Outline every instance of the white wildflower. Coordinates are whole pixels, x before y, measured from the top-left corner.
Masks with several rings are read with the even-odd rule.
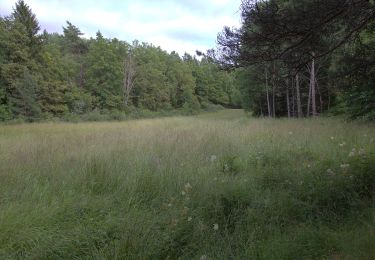
[[[185,189],[188,190],[192,189],[192,185],[191,187],[190,183],[186,183],[188,184],[185,184]]]
[[[210,157],[210,161],[213,162],[217,160],[217,156],[215,155],[211,155]]]
[[[334,140],[334,137],[332,136],[329,138],[332,140]]]
[[[330,174],[334,174],[334,173],[331,169],[327,169],[327,173]]]
[[[189,222],[193,221],[192,220],[192,217],[188,217],[187,220]]]
[[[186,192],[185,191],[181,191],[181,195],[184,196],[186,195]]]
[[[207,260],[207,256],[206,255],[202,255],[200,258],[200,260]]]
[[[349,167],[351,165],[347,164],[342,164],[339,166],[343,169],[345,169]]]
[[[340,147],[343,147],[347,144],[344,142],[339,144]]]
[[[289,134],[290,135],[292,135],[294,133],[290,131]]]
[[[172,204],[170,203],[166,206],[171,207],[172,207]]]
[[[219,225],[215,223],[214,225],[213,223],[213,228],[216,232],[219,228]]]

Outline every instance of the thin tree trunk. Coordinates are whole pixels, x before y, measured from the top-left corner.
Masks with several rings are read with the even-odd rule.
[[[273,84],[272,93],[272,102],[273,116],[275,119],[276,113],[275,98],[275,87]]]
[[[301,104],[300,88],[299,83],[299,75],[297,72],[296,77],[296,92],[297,98],[296,96],[297,100],[297,108],[298,118],[304,117],[303,116],[303,114]]]
[[[286,96],[287,108],[288,118],[292,117],[291,116],[290,106],[289,93],[289,81],[290,80],[286,79]]]
[[[294,77],[291,78],[291,83],[292,89],[291,87],[292,93],[292,116],[294,117],[296,116],[295,111],[295,95],[294,91],[295,93],[294,88],[295,84],[294,83]]]
[[[313,57],[311,67],[310,79],[311,89],[312,110],[312,114],[313,116],[317,116],[316,103],[316,83],[315,66],[315,60]]]
[[[309,88],[308,102],[307,105],[307,115],[309,118],[310,114],[311,102],[311,85],[310,83]]]
[[[271,110],[270,105],[269,94],[268,85],[268,81],[267,68],[265,71],[266,84],[266,88],[267,102],[268,113],[268,117],[271,117]]]
[[[129,52],[128,57],[124,59],[123,72],[123,99],[125,109],[129,106],[129,102],[132,90],[134,86],[134,81],[136,74],[135,65],[132,54],[133,53]]]
[[[276,105],[275,98],[276,78],[275,63],[273,65],[273,71],[272,88],[272,104],[273,116],[275,119],[276,115]]]

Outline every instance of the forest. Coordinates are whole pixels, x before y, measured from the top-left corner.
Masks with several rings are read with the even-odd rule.
[[[107,39],[98,31],[95,38],[85,39],[79,28],[69,22],[63,27],[63,35],[41,31],[37,18],[31,8],[23,0],[16,2],[13,13],[0,19],[0,120],[21,119],[28,121],[53,118],[66,118],[91,113],[94,118],[98,114],[109,114],[116,118],[123,113],[133,113],[144,110],[153,111],[161,111],[182,110],[186,112],[215,109],[215,105],[227,107],[240,107],[240,94],[235,86],[233,74],[222,70],[208,57],[197,58],[186,53],[181,58],[177,52],[168,53],[150,43],[141,43],[136,40],[130,43],[116,39]]]
[[[232,28],[226,27],[218,37],[219,50],[217,56],[220,64],[225,68],[237,69],[242,79],[238,81],[241,91],[246,97],[242,102],[243,106],[256,114],[273,117],[277,116],[300,117],[316,116],[320,114],[344,114],[351,118],[360,118],[366,120],[374,120],[375,112],[375,62],[375,10],[374,1],[361,0],[341,1],[336,0],[320,1],[281,1],[277,0],[261,1],[255,1],[248,0],[242,2],[241,8],[242,28]]]
[[[374,120],[375,81],[374,77],[375,41],[374,4],[367,0],[345,1],[242,1],[241,10],[242,28],[226,28],[218,35],[218,47],[203,52],[198,50],[195,56],[185,53],[181,58],[177,52],[169,53],[149,43],[141,43],[136,40],[130,43],[116,39],[105,39],[99,30],[95,38],[85,39],[79,28],[67,21],[62,34],[42,32],[36,16],[24,1],[16,1],[13,13],[0,19],[0,120],[22,119],[30,121],[54,118],[67,119],[89,114],[93,118],[99,114],[108,114],[115,118],[138,111],[181,111],[190,112],[217,108],[221,106],[229,108],[243,108],[257,116],[280,117],[305,117],[321,115],[344,115],[351,119]]]

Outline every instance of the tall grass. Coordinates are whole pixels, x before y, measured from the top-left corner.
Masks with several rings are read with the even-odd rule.
[[[105,123],[51,123],[0,126],[0,258],[68,259],[77,258],[142,259],[299,259],[371,259],[375,254],[375,205],[374,201],[375,181],[375,126],[344,122],[338,119],[275,120],[247,118],[241,110],[228,110],[191,117],[177,117]]]

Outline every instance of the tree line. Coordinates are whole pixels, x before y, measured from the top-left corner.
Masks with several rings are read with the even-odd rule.
[[[243,106],[258,115],[273,117],[279,116],[298,117],[315,116],[326,113],[345,114],[352,118],[359,118],[367,120],[375,120],[375,5],[373,0],[243,0],[241,6],[242,27],[238,28],[225,27],[218,37],[218,49],[213,56],[224,69],[235,71],[238,78],[243,78],[237,81],[244,98]]]
[[[240,107],[241,95],[235,82],[234,73],[223,71],[209,56],[204,55],[199,58],[186,54],[181,57],[175,52],[169,53],[151,44],[134,41],[130,43],[116,39],[107,39],[98,31],[95,38],[86,39],[78,27],[69,22],[63,27],[63,34],[42,32],[36,16],[23,0],[19,0],[15,4],[13,11],[9,16],[0,17],[0,121],[21,118],[27,120],[33,120],[66,116],[72,114],[80,115],[94,111],[101,113],[123,112],[130,113],[135,110],[143,109],[152,111],[169,110],[187,110],[191,111],[208,108],[214,104],[230,107]]]

